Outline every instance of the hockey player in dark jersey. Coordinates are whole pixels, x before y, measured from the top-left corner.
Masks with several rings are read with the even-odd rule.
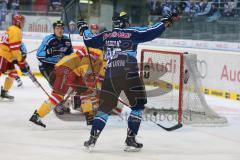
[[[51,76],[54,69],[54,65],[61,59],[65,56],[70,54],[73,53],[73,49],[72,46],[71,41],[67,36],[63,35],[64,29],[64,23],[61,21],[57,21],[53,23],[53,27],[54,33],[45,37],[39,48],[37,53],[37,57],[39,61],[39,69],[43,76],[47,79],[51,86],[53,82],[53,81]]]
[[[137,47],[139,43],[150,41],[160,36],[164,32],[166,28],[172,26],[175,20],[179,15],[170,13],[164,16],[162,20],[154,25],[149,27],[130,27],[128,14],[125,11],[120,13],[115,13],[112,19],[115,28],[111,31],[103,32],[95,36],[88,36],[88,27],[85,21],[79,20],[77,24],[79,31],[83,33],[84,42],[87,47],[91,47],[98,48],[103,47],[107,61],[106,71],[100,94],[100,104],[97,115],[94,118],[89,140],[84,143],[84,147],[93,147],[95,144],[108,119],[110,111],[116,106],[121,91],[124,91],[129,101],[132,110],[128,119],[127,137],[125,141],[126,146],[125,151],[139,151],[143,146],[143,144],[137,142],[135,138],[138,133],[145,104],[147,103],[145,88],[142,80],[139,75],[138,71],[139,71],[136,57],[137,53]]]

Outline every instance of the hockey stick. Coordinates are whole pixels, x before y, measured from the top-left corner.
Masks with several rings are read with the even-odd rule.
[[[70,86],[69,88],[66,95],[67,95],[62,101],[55,106],[56,110],[58,107],[62,107],[62,105],[67,101],[74,91],[74,88],[73,90]]]
[[[31,72],[28,72],[27,74],[32,81],[32,82],[37,84],[45,93],[49,98],[50,96],[48,93],[40,83],[36,78]]]
[[[162,125],[156,122],[151,119],[149,120],[152,122],[163,129],[167,131],[173,131],[178,129],[182,127],[183,126],[182,123],[179,122],[178,124],[174,125],[171,127],[165,127]],[[156,116],[157,114],[157,112],[153,112],[153,115]]]
[[[178,129],[182,127],[183,126],[182,123],[179,123],[171,127],[165,127],[160,124],[155,122],[151,120],[151,122],[152,122],[163,129],[167,131],[173,131]]]
[[[26,53],[28,54],[32,53],[38,50],[38,48],[31,51]]]
[[[152,122],[163,129],[167,131],[173,131],[178,129],[182,127],[183,126],[182,123],[179,123],[171,127],[165,127],[162,125],[158,123],[157,123],[151,119],[149,120]],[[128,104],[120,99],[117,100],[122,103],[124,105],[128,107],[130,107]],[[154,112],[153,115],[156,116],[157,114],[157,112]]]

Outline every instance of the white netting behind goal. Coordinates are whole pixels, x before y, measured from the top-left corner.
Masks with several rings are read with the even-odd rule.
[[[197,56],[193,54],[187,54],[172,52],[149,50],[142,50],[141,64],[142,76],[146,87],[148,98],[148,102],[146,105],[147,109],[146,110],[147,113],[156,112],[160,114],[171,114],[176,117],[176,121],[186,123],[184,124],[213,125],[223,125],[227,124],[227,120],[225,117],[221,117],[210,108],[205,99],[205,97],[201,90],[202,85],[197,68]],[[189,76],[187,83],[184,83],[184,76],[187,77],[186,75],[190,75]]]

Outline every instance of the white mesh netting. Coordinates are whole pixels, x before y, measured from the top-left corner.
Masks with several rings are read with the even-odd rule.
[[[181,121],[186,124],[203,125],[213,126],[220,125],[227,125],[227,119],[220,116],[212,110],[205,100],[205,95],[201,91],[202,84],[199,75],[197,67],[197,56],[193,54],[184,54],[184,73],[186,69],[188,71],[185,74],[185,78],[188,73],[189,76],[187,83],[183,83],[182,92],[182,99],[179,93],[180,81],[184,81],[184,79],[180,79],[180,74],[184,74],[180,72],[181,65],[180,64],[180,53],[178,54],[169,52],[153,51],[142,51],[143,57],[141,61],[143,68],[143,79],[146,86],[147,93],[148,97],[148,102],[146,105],[146,113],[151,113],[156,112],[163,115],[170,114],[178,121],[181,115]],[[182,114],[178,114],[181,112],[180,107],[182,107]],[[178,105],[182,102],[182,106]]]

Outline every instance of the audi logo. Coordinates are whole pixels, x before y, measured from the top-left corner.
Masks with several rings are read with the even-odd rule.
[[[205,60],[197,60],[197,67],[198,73],[200,78],[204,79],[207,75],[208,71],[208,66]]]

